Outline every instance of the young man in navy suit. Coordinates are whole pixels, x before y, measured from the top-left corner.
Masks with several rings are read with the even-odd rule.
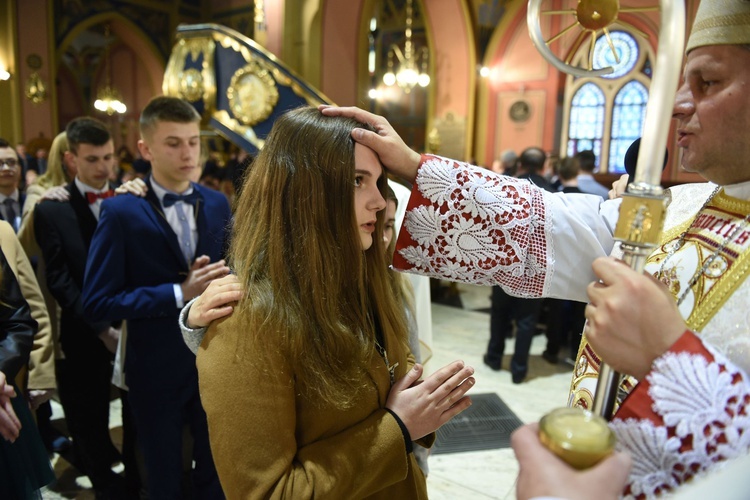
[[[201,293],[212,280],[226,275],[230,271],[223,260],[231,214],[225,195],[189,182],[200,162],[200,116],[190,104],[179,98],[161,96],[151,100],[141,114],[139,149],[143,158],[151,162],[152,174],[147,180],[148,190],[144,198],[128,195],[109,199],[103,204],[100,222],[94,235],[87,265],[83,294],[86,313],[97,319],[124,319],[128,321],[125,373],[140,446],[144,452],[149,498],[182,498],[183,427],[188,424],[193,438],[193,485],[196,498],[223,498],[210,451],[205,413],[200,403],[195,358],[183,342],[178,323],[178,314],[184,303]]]
[[[74,449],[83,471],[89,476],[98,499],[121,497],[123,487],[122,478],[111,472],[112,463],[120,460],[120,455],[112,443],[109,432],[109,412],[113,355],[120,331],[112,326],[112,320],[94,320],[84,314],[81,297],[88,251],[99,217],[102,198],[112,195],[108,180],[114,161],[114,147],[109,131],[103,123],[93,118],[81,117],[70,122],[66,128],[69,150],[64,154],[77,165],[76,179],[65,187],[69,195],[67,201],[44,200],[34,209],[34,230],[45,262],[47,286],[61,308],[60,325],[60,342],[65,358],[55,362],[59,396],[64,410],[67,425],[73,439]]]

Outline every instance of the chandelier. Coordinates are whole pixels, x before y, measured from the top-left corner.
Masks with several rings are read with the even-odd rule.
[[[127,111],[127,107],[122,101],[122,97],[119,91],[110,83],[111,75],[109,56],[109,26],[105,26],[105,41],[104,64],[105,84],[98,89],[94,104],[94,108],[111,116],[116,113],[123,114]]]
[[[127,106],[122,101],[122,97],[118,90],[110,85],[106,84],[98,90],[94,106],[98,110],[104,112],[111,116],[115,113],[122,114],[127,111]]]
[[[27,80],[25,86],[25,94],[27,98],[35,104],[38,104],[47,99],[47,90],[44,82],[38,72],[34,71]]]
[[[29,54],[26,59],[28,67],[33,71],[26,80],[24,87],[24,95],[35,105],[43,102],[48,98],[47,85],[38,72],[42,66],[42,58],[37,54]]]
[[[427,87],[431,81],[428,73],[429,57],[428,48],[424,46],[415,51],[412,39],[412,33],[413,11],[412,0],[406,0],[406,18],[405,41],[403,50],[396,44],[391,45],[388,53],[387,72],[383,77],[384,84],[388,86],[398,85],[407,95],[417,84],[421,87]],[[394,61],[398,59],[398,69],[394,74]]]

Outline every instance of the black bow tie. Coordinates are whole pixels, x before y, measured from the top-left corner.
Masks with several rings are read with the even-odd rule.
[[[200,197],[197,190],[193,190],[190,194],[184,195],[179,195],[171,193],[166,193],[163,198],[163,204],[165,208],[169,207],[180,201],[191,204],[191,205],[195,206],[197,202]]]

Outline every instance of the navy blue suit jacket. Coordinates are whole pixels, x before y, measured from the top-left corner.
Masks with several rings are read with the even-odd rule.
[[[125,364],[128,384],[132,390],[137,386],[161,390],[174,390],[186,383],[196,383],[195,357],[185,345],[178,324],[179,310],[175,303],[174,284],[181,284],[187,277],[189,266],[180,248],[176,235],[167,222],[158,199],[150,188],[145,198],[123,195],[105,200],[102,204],[99,222],[92,241],[87,262],[83,291],[84,311],[93,319],[128,320],[128,336]],[[200,195],[195,211],[198,234],[195,256],[207,255],[213,263],[224,257],[231,217],[229,204],[224,194],[193,184]]]

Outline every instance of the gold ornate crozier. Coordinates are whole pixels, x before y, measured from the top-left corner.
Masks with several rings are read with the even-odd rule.
[[[635,176],[624,194],[614,238],[621,243],[625,261],[636,271],[642,272],[648,256],[659,243],[667,203],[660,182],[664,154],[673,104],[678,86],[685,39],[685,6],[683,0],[660,0],[660,30],[658,47]],[[628,24],[618,18],[618,13],[653,10],[657,7],[622,8],[618,0],[579,0],[575,9],[542,11],[542,0],[529,0],[527,22],[533,43],[548,62],[561,71],[577,76],[600,76],[612,72],[612,68],[593,70],[593,49],[598,32],[604,33],[609,41],[608,27],[613,24]],[[602,431],[602,423],[612,418],[621,375],[603,362],[600,369],[592,411],[578,410],[578,418],[570,417],[570,409],[554,410],[543,418],[540,424],[541,437],[548,447],[574,466],[580,466],[580,455],[589,453],[593,459],[585,465],[591,465],[601,458],[603,451],[612,450],[614,444],[609,434]],[[557,58],[550,48],[552,43],[574,28],[580,30],[574,46],[578,48],[590,34],[589,66],[585,69],[573,66]],[[541,15],[572,15],[576,21],[546,41],[542,35],[540,19]],[[598,421],[592,416],[597,416],[604,420]],[[598,446],[591,443],[598,438]]]

